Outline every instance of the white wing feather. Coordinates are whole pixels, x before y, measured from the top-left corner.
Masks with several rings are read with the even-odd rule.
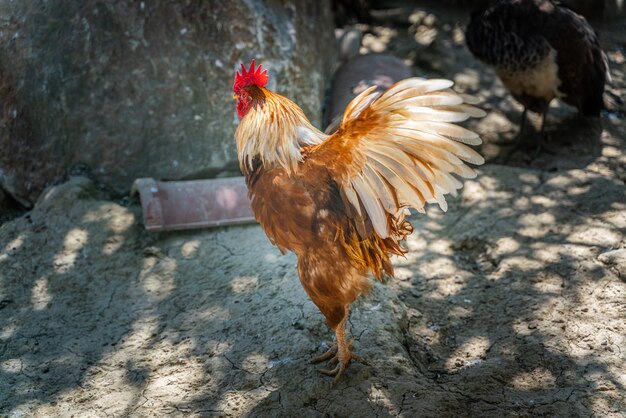
[[[484,157],[467,145],[479,145],[482,141],[477,134],[453,123],[464,121],[471,117],[483,117],[485,112],[473,106],[478,100],[470,96],[458,94],[451,89],[453,82],[441,79],[428,80],[416,78],[410,78],[397,83],[382,94],[374,92],[374,87],[367,88],[349,104],[344,114],[341,124],[359,123],[358,118],[367,109],[371,112],[384,112],[387,116],[382,126],[371,129],[360,140],[359,146],[365,157],[365,165],[359,174],[349,177],[342,186],[342,191],[360,218],[369,219],[376,234],[383,238],[391,237],[388,217],[396,217],[403,213],[403,208],[412,207],[423,213],[425,202],[437,202],[442,210],[447,211],[446,194],[456,195],[463,184],[451,174],[466,178],[473,178],[477,173],[465,163],[479,165],[484,163]]]

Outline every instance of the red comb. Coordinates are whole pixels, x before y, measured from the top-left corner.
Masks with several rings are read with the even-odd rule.
[[[255,70],[255,62],[253,58],[250,65],[248,71],[241,63],[241,73],[237,70],[233,88],[235,93],[238,93],[241,89],[250,85],[256,85],[260,87],[264,87],[267,83],[269,78],[266,70],[262,70],[262,66],[260,64]]]

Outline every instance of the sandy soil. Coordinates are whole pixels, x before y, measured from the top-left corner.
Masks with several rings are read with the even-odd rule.
[[[32,211],[0,226],[0,416],[18,417],[81,416],[288,416],[315,417],[333,416],[626,417],[626,129],[622,120],[613,116],[590,121],[578,119],[569,108],[556,107],[550,117],[550,153],[528,162],[533,143],[502,166],[506,148],[491,142],[514,136],[519,110],[489,71],[471,59],[456,42],[456,26],[436,20],[436,40],[425,46],[413,40],[414,33],[424,34],[432,21],[416,19],[412,28],[396,29],[396,35],[382,36],[385,26],[374,27],[369,42],[380,41],[385,48],[418,64],[431,54],[429,75],[454,75],[460,87],[486,98],[489,115],[474,126],[488,141],[483,150],[491,160],[444,214],[432,207],[428,216],[413,217],[417,232],[408,240],[409,256],[395,260],[398,276],[354,304],[349,328],[356,340],[355,348],[369,363],[352,365],[335,389],[307,360],[324,349],[332,335],[298,283],[294,255],[281,256],[256,225],[184,233],[150,234],[142,229],[139,207],[107,200],[88,179],[77,177],[48,191]],[[623,91],[624,58],[618,25],[609,29],[607,48],[612,61],[615,91]]]

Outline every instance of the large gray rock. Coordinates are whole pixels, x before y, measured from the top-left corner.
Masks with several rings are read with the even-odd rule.
[[[162,2],[75,0],[0,0],[0,92],[3,98],[0,128],[0,185],[25,204],[33,203],[45,185],[61,178],[74,167],[89,171],[101,182],[117,193],[127,192],[133,179],[142,175],[170,179],[205,177],[237,169],[233,132],[238,122],[231,91],[235,67],[254,58],[270,70],[270,86],[295,100],[316,125],[320,125],[322,98],[335,56],[332,17],[328,1],[259,1]]]

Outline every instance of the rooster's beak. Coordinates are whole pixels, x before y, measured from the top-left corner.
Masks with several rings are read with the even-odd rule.
[[[240,97],[238,95],[234,94],[233,97],[234,100],[236,100]]]

